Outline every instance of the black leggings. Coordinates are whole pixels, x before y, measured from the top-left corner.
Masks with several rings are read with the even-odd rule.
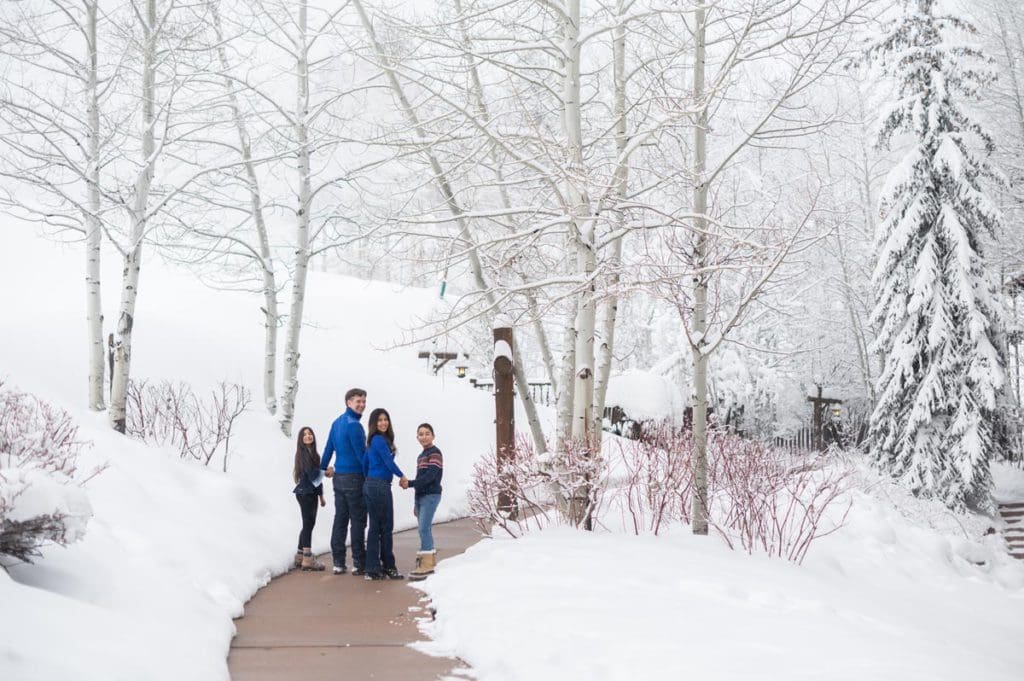
[[[295,494],[296,498],[300,507],[302,520],[302,528],[299,535],[298,550],[311,547],[311,542],[312,532],[316,521],[318,497],[316,494]]]

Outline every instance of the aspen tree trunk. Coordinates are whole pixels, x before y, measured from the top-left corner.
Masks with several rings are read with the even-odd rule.
[[[576,325],[577,313],[576,308],[566,312],[563,332],[562,351],[556,399],[556,420],[555,449],[559,452],[566,451],[572,438],[572,419],[574,411],[574,404],[575,386],[574,382],[576,341]]]
[[[708,189],[706,182],[706,135],[708,112],[704,89],[706,44],[705,6],[699,4],[695,9],[695,52],[693,78],[693,99],[699,110],[694,130],[694,173],[693,208],[695,216],[694,264],[696,272],[694,279],[694,309],[691,329],[694,385],[693,404],[693,457],[694,485],[691,514],[693,534],[704,535],[708,534],[707,483],[707,388],[708,356],[705,351],[706,346],[708,281],[704,268],[708,257],[707,222],[706,217]]]
[[[145,17],[140,17],[143,29],[141,126],[142,130],[141,147],[142,168],[136,181],[134,201],[131,211],[130,242],[125,252],[120,309],[115,337],[115,361],[111,400],[110,419],[115,430],[124,433],[126,428],[126,400],[132,354],[132,338],[144,240],[147,223],[148,200],[154,173],[155,157],[155,82],[157,26],[156,0],[146,0]]]
[[[601,320],[601,331],[597,336],[601,339],[596,352],[597,365],[594,384],[594,409],[595,419],[592,425],[594,432],[591,439],[596,442],[601,442],[601,426],[605,411],[607,392],[613,361],[613,352],[618,312],[620,302],[617,295],[612,294],[603,305],[603,314]],[[618,237],[610,246],[611,252],[607,260],[610,267],[614,270],[611,276],[612,287],[617,285],[621,276],[618,270],[621,263],[623,237]]]
[[[588,221],[589,199],[580,186],[585,181],[583,169],[580,100],[580,44],[579,40],[580,0],[567,0],[562,22],[563,77],[561,90],[562,124],[567,162],[565,183],[570,235],[570,249],[576,254],[576,271],[587,278],[596,269],[595,232],[593,223]],[[571,409],[559,409],[559,418],[570,417],[570,424],[560,424],[560,431],[567,432],[572,439],[584,439],[589,435],[588,420],[592,417],[593,401],[594,337],[596,310],[593,283],[589,282],[578,304],[576,317],[572,324],[572,333],[565,338],[573,344],[571,363],[563,364],[562,381],[567,382],[561,393],[572,391]]]
[[[360,0],[354,0],[354,5],[366,32],[370,38],[376,55],[384,67],[389,84],[413,130],[419,139],[426,139],[426,132],[400,83],[382,46]],[[426,147],[426,155],[446,206],[459,227],[462,238],[475,245],[477,242],[472,228],[455,196],[447,174],[442,167],[435,154]],[[513,347],[513,370],[536,449],[538,454],[545,453],[547,449],[539,417],[529,391],[528,379],[525,374],[518,342]],[[469,258],[477,287],[484,292],[489,303],[493,305],[495,301],[493,293],[486,281],[478,253],[475,249],[470,249]]]
[[[600,441],[595,442],[591,438],[594,433],[593,427],[596,421],[594,417],[594,377],[596,314],[595,284],[592,278],[587,285],[579,304],[576,326],[574,401],[572,433],[573,439],[586,441],[588,449],[592,451],[599,449]],[[593,221],[587,221],[577,235],[577,268],[585,277],[591,278],[596,268],[595,233]]]
[[[862,198],[864,227],[873,240],[875,228],[875,221],[874,217],[876,206],[871,187],[870,156],[865,141],[868,137],[868,132],[863,124],[866,119],[862,94],[858,91],[857,99],[861,134],[860,159],[861,182],[863,187],[863,194]],[[854,321],[855,327],[859,330],[861,338],[859,343],[863,345],[862,371],[868,383],[872,404],[877,400],[871,363],[871,353],[867,350],[870,344],[867,340],[862,325]],[[845,285],[849,286],[849,277],[844,263],[843,276],[847,281]],[[879,371],[881,371],[881,361],[879,361]]]
[[[583,271],[588,265],[583,243],[587,235],[581,234],[581,223],[584,217],[586,199],[576,184],[583,181],[582,146],[579,93],[580,53],[579,36],[580,0],[569,0],[565,3],[562,24],[563,75],[561,88],[562,126],[567,164],[565,182],[566,211],[569,222],[567,241],[567,253],[575,254],[577,271]],[[557,452],[567,452],[574,439],[585,437],[585,416],[592,400],[593,334],[593,321],[588,316],[588,307],[593,309],[593,298],[586,295],[566,316],[556,415]],[[566,497],[560,485],[556,483],[553,490],[560,513],[576,524],[581,520],[581,500]],[[589,326],[591,339],[589,344],[581,338],[581,327]],[[566,471],[556,462],[554,469],[556,479]],[[584,377],[577,376],[581,368],[591,373]],[[577,403],[587,399],[583,405]]]
[[[86,232],[86,310],[89,350],[88,404],[90,409],[97,411],[105,410],[104,389],[105,359],[103,329],[101,289],[101,249],[102,233],[100,221],[101,202],[99,186],[100,125],[99,118],[97,17],[97,2],[86,2],[86,20],[85,31],[87,56],[86,97],[88,134],[87,141],[87,199],[88,213],[85,220]]]
[[[871,372],[870,357],[863,329],[855,309],[855,302],[851,293],[852,281],[841,235],[836,234],[837,250],[843,284],[844,301],[847,308],[858,357],[863,382],[873,404],[876,399],[874,384]]]
[[[296,396],[298,391],[299,342],[303,316],[305,291],[309,260],[309,214],[311,199],[310,154],[308,136],[309,83],[308,78],[307,1],[300,0],[297,24],[298,32],[296,43],[296,106],[294,126],[298,146],[297,165],[299,192],[296,217],[295,268],[293,276],[292,296],[284,360],[282,401],[280,427],[284,434],[291,436]]]
[[[618,0],[616,10],[619,22],[613,30],[613,72],[615,136],[616,155],[620,160],[613,180],[616,199],[620,201],[625,199],[628,187],[628,164],[623,160],[627,142],[625,54],[626,27],[623,18],[625,13],[624,0]],[[597,364],[594,388],[595,421],[592,426],[594,432],[591,439],[596,442],[601,442],[601,425],[604,414],[608,386],[612,365],[615,334],[619,303],[618,296],[613,292],[604,304],[600,337],[601,341],[597,349]],[[624,237],[619,236],[610,246],[611,252],[608,261],[611,271],[611,286],[614,291],[621,278],[620,270]],[[625,221],[624,213],[617,208],[615,218],[615,227],[621,229]]]
[[[256,230],[260,256],[260,267],[263,285],[265,329],[263,381],[264,403],[270,414],[275,414],[277,409],[276,382],[277,340],[279,319],[276,278],[273,259],[263,212],[261,192],[252,157],[250,138],[242,116],[232,81],[227,76],[230,69],[225,46],[218,2],[212,2],[210,7],[218,46],[217,52],[222,70],[225,74],[225,86],[230,110],[236,127],[250,198],[250,209]]]

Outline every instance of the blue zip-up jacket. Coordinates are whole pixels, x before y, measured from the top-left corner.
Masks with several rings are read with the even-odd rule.
[[[364,468],[364,474],[367,478],[382,479],[391,482],[394,477],[404,478],[404,474],[394,462],[394,456],[384,436],[378,433],[373,436],[366,457],[366,464]]]
[[[323,490],[322,484],[323,478],[323,472],[316,467],[315,461],[306,462],[304,458],[303,466],[299,474],[299,479],[293,491],[296,494],[310,494],[323,495]]]
[[[335,474],[364,474],[364,469],[366,454],[366,434],[360,421],[361,415],[348,407],[345,412],[333,422],[320,463],[321,470],[326,470],[330,464],[332,456],[336,453]]]
[[[416,497],[442,493],[441,481],[443,474],[443,459],[441,451],[435,446],[432,445],[422,451],[417,460],[417,478],[409,480],[409,486],[414,488]]]

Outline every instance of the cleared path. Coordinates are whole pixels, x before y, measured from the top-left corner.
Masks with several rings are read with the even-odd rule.
[[[347,574],[336,576],[330,572],[330,555],[320,557],[329,568],[319,573],[294,570],[277,578],[261,590],[247,603],[244,616],[235,621],[237,629],[228,660],[232,681],[339,681],[379,680],[410,681],[441,678],[464,666],[459,660],[430,657],[409,648],[407,644],[424,638],[418,631],[415,619],[431,616],[420,592],[407,586],[408,581],[370,581]],[[471,519],[435,525],[434,532],[439,561],[463,551],[481,538]],[[415,529],[395,534],[395,550],[399,569],[406,573],[412,569],[419,539]]]

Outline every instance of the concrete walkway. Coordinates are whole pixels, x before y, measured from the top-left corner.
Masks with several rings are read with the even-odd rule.
[[[407,644],[424,639],[416,625],[416,618],[431,617],[420,592],[408,586],[408,581],[370,581],[348,574],[332,575],[329,554],[320,558],[329,566],[325,572],[292,571],[273,580],[247,603],[244,616],[236,621],[237,633],[232,643],[228,663],[232,681],[359,681],[365,679],[392,681],[411,681],[441,678],[464,665],[459,660],[429,657],[409,648]],[[481,538],[472,520],[461,520],[433,526],[439,561],[459,553]],[[395,553],[400,571],[407,573],[413,566],[419,539],[415,529],[395,534]]]

